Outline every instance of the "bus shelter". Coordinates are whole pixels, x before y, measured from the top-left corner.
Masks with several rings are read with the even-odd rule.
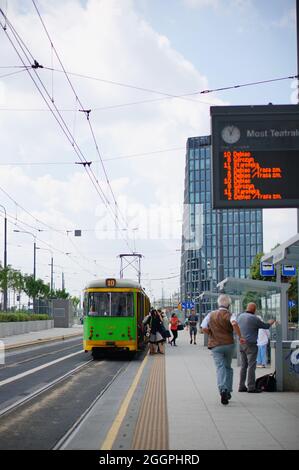
[[[275,360],[277,387],[279,391],[283,391],[283,363],[282,346],[283,340],[287,340],[288,332],[288,297],[287,292],[290,286],[288,283],[273,282],[249,279],[227,278],[216,285],[219,291],[227,294],[232,297],[232,312],[237,314],[244,311],[248,302],[254,302],[257,306],[257,313],[266,322],[271,319],[275,319],[277,324],[270,329],[271,335],[271,339],[276,339]]]

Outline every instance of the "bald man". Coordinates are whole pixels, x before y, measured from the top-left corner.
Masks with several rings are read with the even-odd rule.
[[[239,391],[240,392],[259,393],[261,391],[255,388],[255,378],[256,362],[258,351],[257,341],[258,337],[258,331],[260,328],[265,329],[269,329],[275,322],[275,320],[269,320],[268,324],[261,320],[255,315],[256,311],[256,304],[252,302],[247,305],[246,311],[238,316],[237,320],[242,336],[245,340],[245,344],[240,344],[241,366],[240,374]],[[246,375],[247,377],[247,387],[246,384]]]

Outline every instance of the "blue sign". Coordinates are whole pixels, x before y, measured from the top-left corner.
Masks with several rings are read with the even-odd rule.
[[[296,268],[295,266],[283,265],[282,268],[282,275],[285,276],[290,276],[288,277],[296,276]]]
[[[275,271],[274,264],[262,262],[260,264],[260,272],[261,276],[273,276],[275,275]]]
[[[289,308],[291,308],[296,306],[296,302],[292,300],[289,300],[288,303]]]
[[[182,308],[185,309],[193,309],[195,305],[194,302],[190,301],[186,301],[182,302]]]

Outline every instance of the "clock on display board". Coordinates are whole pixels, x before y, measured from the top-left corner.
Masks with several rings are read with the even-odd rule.
[[[231,144],[236,143],[240,138],[240,132],[239,128],[233,125],[229,125],[224,127],[221,133],[222,138],[226,143]]]

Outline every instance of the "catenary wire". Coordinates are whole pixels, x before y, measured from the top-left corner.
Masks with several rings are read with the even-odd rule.
[[[27,68],[26,69],[42,97],[48,107],[64,133],[68,139],[77,155],[83,164],[86,171],[93,185],[101,198],[102,202],[106,205],[107,209],[113,214],[113,210],[108,199],[99,184],[99,182],[94,174],[89,168],[87,164],[87,161],[69,130],[63,118],[60,114],[55,104],[51,100],[50,96],[42,81],[36,71],[36,66],[31,68],[35,72],[37,80],[39,81],[47,96],[49,100],[53,105],[61,120],[56,115],[50,105],[31,73],[31,69]],[[7,22],[14,37],[26,58],[27,61],[30,60],[24,49],[27,50],[32,59],[33,57],[26,45],[23,46],[24,43],[9,21],[8,19]],[[6,29],[5,32],[8,38],[24,66],[25,64],[21,55],[18,51],[12,39],[8,33]],[[130,250],[131,250],[127,240],[124,240]],[[3,15],[3,11],[0,9],[1,14]],[[36,62],[33,58],[33,61],[36,65]],[[123,239],[123,234],[121,234]]]
[[[32,2],[44,29],[49,41],[50,41],[52,51],[54,52],[58,60],[68,82],[73,92],[76,99],[80,105],[82,109],[81,110],[86,116],[89,127],[96,150],[98,156],[101,163],[102,169],[105,176],[107,185],[108,185],[110,191],[116,207],[118,207],[116,198],[114,192],[110,183],[109,179],[99,148],[93,127],[90,118],[89,114],[91,110],[87,110],[87,109],[83,104],[79,98],[77,93],[68,75],[53,42],[43,19],[36,4],[35,0],[32,0]],[[118,208],[116,215],[118,221],[118,214],[120,214],[126,226],[129,227],[126,220],[122,213]],[[90,171],[93,172],[93,171],[90,167]]]

